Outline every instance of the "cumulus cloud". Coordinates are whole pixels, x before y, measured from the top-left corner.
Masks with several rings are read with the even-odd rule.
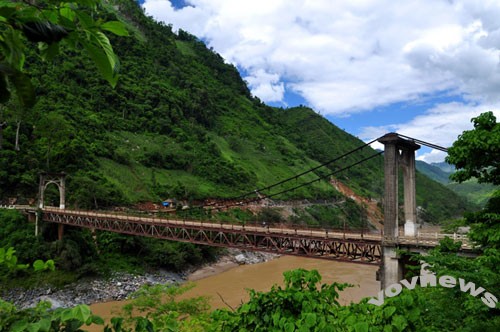
[[[456,102],[452,102],[437,105],[433,108],[406,123],[398,123],[377,127],[364,127],[359,137],[367,142],[383,135],[388,132],[395,132],[424,141],[432,143],[446,148],[451,146],[453,143],[463,131],[472,129],[473,125],[470,119],[488,111],[493,111],[498,120],[500,117],[500,104],[493,106],[487,105],[470,104]],[[417,159],[429,162],[443,161],[446,154],[437,150],[432,150],[429,152],[417,152],[418,156]]]
[[[445,152],[433,149],[429,152],[423,154],[417,157],[417,160],[420,160],[429,163],[433,163],[442,162],[446,156],[447,155]]]
[[[499,59],[500,51],[500,27],[497,19],[500,15],[499,2],[455,1],[418,1],[396,2],[390,0],[374,2],[283,0],[235,1],[227,0],[189,0],[186,7],[177,10],[166,0],[147,0],[144,4],[146,11],[158,19],[191,32],[204,39],[228,61],[236,64],[247,71],[250,77],[257,77],[261,71],[276,74],[280,82],[292,82],[287,87],[302,95],[312,106],[325,114],[338,114],[363,111],[382,105],[416,98],[421,94],[453,89],[471,99],[492,102],[499,101],[500,75]],[[265,101],[276,101],[277,93],[269,93],[271,86],[264,87],[258,84],[251,91]]]
[[[264,71],[265,70],[260,69],[255,71],[251,75],[244,78],[248,83],[249,86],[253,93],[261,99],[270,102],[277,101],[281,101],[283,98],[285,88],[283,82],[279,82],[279,75],[275,74],[271,74]]]
[[[145,0],[144,6],[147,13],[157,19],[173,25],[174,29],[182,28],[203,39],[229,62],[244,70],[252,93],[265,102],[284,102],[287,89],[302,96],[310,106],[325,115],[348,116],[354,113],[365,112],[396,103],[417,101],[424,96],[431,96],[447,91],[464,103],[437,105],[426,113],[405,124],[389,124],[382,128],[364,128],[364,136],[368,131],[397,130],[408,135],[447,145],[464,129],[468,128],[470,118],[480,110],[492,110],[500,104],[500,1],[448,0],[399,1],[385,0],[376,1],[284,0],[185,0],[186,7],[176,10],[168,0]]]

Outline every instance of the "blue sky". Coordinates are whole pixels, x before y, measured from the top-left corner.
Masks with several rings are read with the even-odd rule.
[[[461,132],[471,128],[470,119],[485,111],[494,111],[499,118],[500,100],[500,2],[496,1],[440,0],[401,1],[383,0],[374,1],[284,0],[146,0],[143,5],[148,14],[173,26],[174,30],[181,28],[197,36],[221,55],[227,62],[235,65],[255,96],[270,105],[287,107],[302,104],[313,108],[339,127],[365,141],[369,141],[387,132],[394,131],[443,146],[450,146]],[[417,157],[429,162],[443,161],[445,154],[422,148]]]

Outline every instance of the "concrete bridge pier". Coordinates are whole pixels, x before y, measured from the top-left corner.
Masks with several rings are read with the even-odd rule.
[[[404,236],[417,236],[417,225],[416,202],[415,179],[415,151],[421,147],[412,141],[402,139],[397,133],[389,133],[377,140],[384,145],[384,163],[385,185],[384,210],[384,236],[382,240],[382,265],[379,274],[382,289],[401,280],[403,276],[403,266],[397,253],[399,233],[398,216],[399,209],[398,192],[398,178],[400,165],[402,169],[404,189],[404,213],[405,217],[404,232]]]
[[[386,289],[390,285],[398,283],[399,281],[403,279],[403,265],[397,252],[398,247],[395,245],[388,245],[384,244],[382,247],[382,266],[380,267],[379,276],[381,283],[381,289]]]

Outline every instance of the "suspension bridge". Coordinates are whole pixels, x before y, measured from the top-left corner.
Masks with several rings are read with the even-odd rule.
[[[350,231],[343,229],[323,229],[303,228],[296,226],[253,224],[249,225],[191,220],[173,217],[164,218],[111,212],[72,210],[65,207],[65,174],[43,173],[40,178],[39,207],[13,205],[12,207],[26,212],[37,225],[41,222],[58,223],[59,238],[63,236],[64,225],[104,231],[207,245],[268,252],[285,255],[293,255],[363,264],[379,265],[382,288],[399,281],[403,274],[399,251],[403,249],[422,252],[434,247],[446,236],[462,241],[462,252],[470,252],[472,248],[465,236],[456,234],[420,233],[416,217],[415,178],[415,151],[420,148],[420,144],[430,145],[434,148],[438,146],[393,133],[376,139],[385,146],[384,155],[385,188],[384,207],[384,226],[380,232]],[[225,209],[235,206],[239,206],[281,195],[289,191],[326,179],[375,157],[383,152],[378,152],[316,179],[286,189],[264,194],[274,188],[301,177],[369,146],[374,140],[325,163],[299,174],[266,187],[251,191],[235,198],[212,202],[199,208],[210,209]],[[405,224],[402,230],[398,225],[398,171],[401,166],[403,171]],[[58,208],[44,206],[44,192],[49,184],[55,184],[60,190],[60,203]]]

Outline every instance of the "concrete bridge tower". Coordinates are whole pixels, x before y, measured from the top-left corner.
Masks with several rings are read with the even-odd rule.
[[[59,191],[60,200],[59,204],[59,208],[65,210],[65,196],[66,186],[65,182],[66,174],[65,172],[59,173],[43,172],[40,174],[39,189],[39,200],[38,205],[39,209],[43,209],[45,204],[44,201],[45,195],[45,191],[48,185],[54,184],[58,187]],[[62,224],[58,224],[58,237],[61,241],[63,234],[64,228]],[[35,231],[35,235],[38,235],[38,215],[37,213]]]
[[[417,236],[417,230],[416,196],[415,183],[415,152],[421,146],[412,141],[403,139],[396,133],[389,133],[377,140],[384,145],[384,162],[385,184],[384,213],[384,236],[382,242],[382,252],[383,256],[380,276],[382,289],[401,280],[403,276],[402,265],[396,252],[397,248],[399,235],[398,220],[398,174],[400,166],[402,167],[404,190],[404,214],[405,218],[404,231],[404,236]]]

